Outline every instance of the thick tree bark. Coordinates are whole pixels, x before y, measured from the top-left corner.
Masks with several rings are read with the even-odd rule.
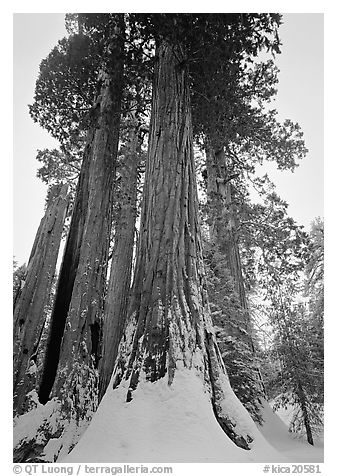
[[[130,293],[134,244],[137,209],[137,177],[139,142],[136,126],[130,132],[123,162],[121,166],[121,187],[120,209],[117,217],[114,243],[107,296],[105,306],[103,326],[102,356],[99,367],[99,401],[101,400],[108,386],[112,375],[120,341],[123,332],[126,319]]]
[[[20,274],[20,279],[14,287],[13,290],[13,314],[15,309],[15,308],[20,296],[25,283],[25,279],[27,275],[27,269],[26,264],[24,264],[16,271],[21,273]],[[15,334],[15,329],[13,326],[14,336]],[[15,319],[14,322],[15,324]]]
[[[69,187],[65,185],[54,190],[37,232],[29,260],[24,284],[19,296],[15,303],[14,316],[14,414],[21,414],[27,411],[27,394],[36,386],[37,370],[36,363],[39,344],[46,317],[45,310],[50,294],[58,256],[62,234],[68,203],[67,191]]]
[[[241,412],[241,404],[234,398],[215,339],[208,304],[199,225],[195,167],[193,155],[190,105],[185,56],[180,46],[173,46],[164,42],[158,49],[154,83],[149,145],[145,178],[139,244],[127,327],[120,346],[112,383],[115,388],[124,380],[128,381],[127,402],[138,396],[133,394],[141,378],[153,382],[167,375],[169,385],[173,382],[177,368],[194,369],[203,381],[210,395],[215,415],[222,428],[235,443],[247,450],[252,437],[245,431],[253,426],[247,414],[246,430],[241,425],[242,421],[236,418],[237,411]]]
[[[16,441],[14,452],[15,458],[22,454],[22,450],[29,451],[30,457],[38,458],[50,438],[58,438],[58,449],[54,448],[55,454],[67,454],[81,436],[98,405],[98,365],[100,357],[102,313],[106,290],[106,282],[112,218],[112,208],[118,146],[123,85],[124,45],[124,14],[116,14],[110,24],[111,30],[110,40],[106,47],[105,60],[99,75],[96,101],[91,111],[91,125],[89,129],[74,205],[72,217],[57,286],[43,370],[38,393],[39,401],[42,405],[37,404],[33,417],[40,418],[40,425],[33,439],[19,437],[25,421],[17,420],[14,433]]]
[[[52,395],[70,402],[71,409],[75,414],[86,413],[85,402],[79,402],[80,384],[87,388],[86,402],[89,408],[95,408],[97,402],[91,392],[97,392],[97,370],[100,349],[101,319],[106,278],[112,216],[112,198],[116,168],[116,160],[118,147],[122,88],[123,64],[123,15],[120,15],[108,49],[108,62],[102,69],[99,79],[99,95],[93,108],[92,117],[93,124],[89,131],[75,201],[71,223],[58,283],[44,368],[39,393],[40,403],[45,403],[49,398],[53,388]]]

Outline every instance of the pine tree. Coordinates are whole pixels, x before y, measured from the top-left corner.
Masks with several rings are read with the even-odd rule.
[[[275,399],[275,408],[285,407],[290,404],[293,408],[293,416],[290,425],[290,430],[300,434],[304,431],[310,444],[314,445],[314,434],[322,425],[323,363],[321,351],[323,347],[321,322],[313,326],[313,317],[310,313],[310,306],[303,294],[303,273],[306,262],[312,263],[312,243],[308,240],[308,236],[295,226],[294,222],[285,215],[285,204],[273,195],[270,200],[275,208],[269,211],[268,216],[275,228],[268,245],[266,243],[261,255],[262,261],[259,267],[259,278],[261,289],[265,294],[267,312],[273,335],[270,347],[266,352],[266,356],[273,366],[273,372],[267,379],[268,386],[271,390]],[[281,221],[283,226],[277,226],[277,222]]]
[[[265,397],[259,381],[256,377],[256,370],[258,363],[257,356],[252,353],[251,342],[251,334],[248,334],[244,324],[247,318],[241,304],[225,255],[212,244],[206,241],[204,257],[206,269],[208,291],[212,316],[220,351],[226,367],[231,385],[236,395],[244,405],[257,423],[262,423],[261,416],[261,399]]]

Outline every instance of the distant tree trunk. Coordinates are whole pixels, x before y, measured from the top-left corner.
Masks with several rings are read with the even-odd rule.
[[[207,157],[207,192],[210,211],[211,209],[210,218],[211,223],[210,228],[211,241],[217,244],[226,257],[227,265],[233,280],[234,286],[240,301],[240,305],[246,312],[246,317],[245,321],[241,323],[251,337],[251,326],[249,318],[249,310],[243,277],[241,261],[239,250],[237,234],[237,221],[232,198],[232,191],[231,178],[228,173],[226,163],[225,153],[222,149],[216,152],[212,148],[208,148],[206,153]],[[250,339],[249,347],[254,347]]]
[[[27,411],[27,394],[36,386],[36,361],[39,344],[46,317],[45,310],[50,294],[58,256],[62,233],[68,205],[67,184],[61,187],[57,186],[50,197],[45,214],[40,223],[35,239],[29,260],[24,284],[15,302],[14,313],[14,363],[13,367],[14,373],[14,414],[21,414]]]
[[[173,382],[177,368],[196,369],[209,393],[216,418],[223,429],[236,444],[247,449],[252,438],[248,433],[252,427],[248,415],[243,428],[236,417],[238,408],[242,406],[237,399],[226,405],[233,395],[215,339],[209,309],[202,255],[194,159],[193,152],[191,115],[185,56],[180,46],[173,46],[165,42],[158,48],[153,93],[149,146],[145,177],[139,242],[127,328],[121,344],[112,382],[114,389],[124,380],[129,381],[127,401],[137,398],[136,388],[141,378],[153,382],[167,375],[169,385]]]
[[[313,437],[312,432],[308,410],[308,407],[306,398],[301,382],[298,382],[297,389],[299,400],[303,418],[303,420],[307,436],[307,440],[310,445],[314,445]]]
[[[107,59],[99,75],[98,90],[99,94],[91,111],[92,125],[89,129],[68,237],[58,282],[44,367],[39,392],[40,403],[46,403],[51,396],[57,397],[62,403],[65,414],[77,421],[87,418],[97,405],[98,377],[97,371],[100,354],[101,323],[106,281],[108,257],[111,229],[113,193],[116,170],[116,162],[118,147],[123,83],[124,19],[123,14],[118,14],[106,53]]]
[[[211,240],[218,245],[220,250],[226,257],[227,265],[233,280],[234,287],[239,298],[240,305],[244,312],[242,314],[243,320],[236,323],[244,329],[245,334],[240,333],[240,338],[245,340],[244,341],[254,356],[255,352],[253,337],[253,331],[247,297],[245,288],[238,242],[238,225],[237,214],[233,200],[233,192],[231,180],[234,178],[229,175],[224,149],[216,151],[210,147],[206,150],[207,178],[207,191],[209,203],[211,224],[210,229]],[[265,396],[265,390],[261,374],[259,368],[256,368],[256,379],[263,395]]]
[[[127,314],[130,292],[134,244],[137,209],[137,171],[139,159],[139,141],[136,127],[130,131],[123,162],[121,166],[120,209],[116,221],[116,227],[110,272],[109,283],[104,313],[102,355],[99,368],[99,401],[101,400],[111,379],[118,350],[118,346],[123,332]]]

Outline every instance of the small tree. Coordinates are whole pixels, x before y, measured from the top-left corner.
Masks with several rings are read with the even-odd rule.
[[[322,389],[320,384],[322,377],[320,370],[312,356],[311,347],[311,332],[309,332],[309,327],[305,308],[301,304],[293,308],[292,312],[288,312],[287,319],[281,318],[279,325],[279,330],[276,334],[275,348],[277,349],[281,367],[278,378],[282,390],[275,400],[275,408],[282,406],[293,405],[293,411],[292,419],[290,423],[290,430],[301,434],[303,430],[306,434],[308,443],[314,445],[314,434],[322,425],[322,396],[320,393]]]
[[[292,431],[300,432],[305,431],[309,443],[313,445],[315,428],[321,426],[323,383],[323,362],[322,358],[323,342],[322,337],[323,333],[322,322],[316,320],[316,326],[313,326],[314,319],[310,312],[310,300],[303,296],[303,272],[307,260],[312,263],[310,256],[313,247],[305,233],[293,234],[296,229],[293,222],[287,220],[278,207],[278,219],[283,219],[283,227],[278,228],[279,234],[273,237],[273,246],[264,249],[262,255],[264,260],[260,267],[260,279],[267,303],[266,307],[270,324],[273,330],[273,339],[267,355],[270,362],[274,364],[274,370],[268,385],[276,395],[275,408],[282,406],[293,405],[294,412],[290,427]],[[280,207],[282,203],[274,198],[274,203]]]

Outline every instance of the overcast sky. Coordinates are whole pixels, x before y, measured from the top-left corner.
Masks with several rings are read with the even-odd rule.
[[[308,228],[315,217],[323,215],[323,14],[285,14],[279,32],[282,43],[282,54],[277,56],[277,64],[280,70],[277,98],[273,106],[279,111],[280,120],[288,118],[299,123],[304,131],[304,136],[309,153],[294,173],[286,172],[276,172],[270,165],[266,170],[277,185],[277,191],[289,204],[289,212],[298,222]],[[57,142],[31,120],[27,106],[33,102],[34,89],[40,63],[57,43],[66,33],[64,27],[64,16],[60,14],[14,14],[14,212],[14,256],[20,264],[27,261],[43,211],[46,188],[36,177],[37,168],[36,153],[37,149],[57,147]]]
[[[312,220],[318,216],[323,216],[323,177],[324,143],[324,62],[323,42],[324,38],[323,21],[323,14],[311,14],[288,14],[283,17],[284,24],[280,28],[280,37],[283,44],[281,48],[282,54],[276,57],[276,63],[280,70],[279,77],[278,94],[274,104],[279,113],[280,120],[289,119],[299,123],[303,131],[308,154],[294,173],[282,171],[275,171],[275,167],[268,167],[268,172],[276,184],[278,192],[289,204],[289,212],[299,223],[309,227]]]

